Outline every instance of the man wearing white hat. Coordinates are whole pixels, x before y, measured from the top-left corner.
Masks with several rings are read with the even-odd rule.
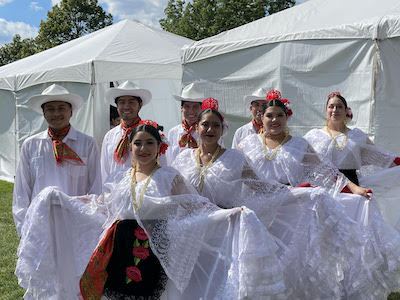
[[[248,95],[244,97],[245,106],[249,105],[249,109],[252,115],[252,120],[248,123],[237,129],[234,135],[232,143],[232,148],[237,149],[241,141],[250,134],[259,133],[262,128],[263,124],[261,119],[262,115],[262,111],[263,105],[266,101],[266,97],[267,91],[262,88],[256,90],[252,95]]]
[[[183,115],[182,123],[170,129],[168,133],[168,138],[169,146],[166,152],[167,164],[171,165],[177,155],[186,148],[197,148],[198,146],[197,142],[198,138],[196,131],[197,119],[201,111],[201,103],[206,98],[202,92],[198,91],[194,83],[191,83],[183,88],[181,96],[173,96],[176,100],[181,102],[181,111]]]
[[[48,299],[73,299],[66,294],[78,295],[77,261],[81,258],[76,253],[73,239],[70,232],[76,230],[80,230],[80,223],[76,224],[76,220],[70,217],[70,212],[56,199],[43,200],[41,191],[47,187],[56,188],[60,191],[71,196],[101,193],[100,158],[98,146],[95,139],[76,130],[70,125],[70,117],[83,105],[83,100],[79,95],[73,94],[61,86],[54,84],[44,90],[42,94],[33,96],[28,100],[27,105],[39,113],[43,113],[44,117],[48,124],[48,129],[26,139],[22,145],[19,163],[15,179],[12,211],[18,234],[21,239],[18,252],[18,259],[15,273],[18,277],[19,284],[26,289],[25,297],[35,299],[39,298]],[[46,272],[48,266],[53,266],[58,272]],[[85,224],[81,230],[89,230],[90,224]],[[95,228],[101,229],[101,224],[94,224]],[[46,297],[47,293],[55,297]],[[41,263],[37,264],[38,259]]]
[[[147,89],[141,89],[134,83],[130,81],[125,81],[116,88],[109,89],[107,93],[107,98],[112,105],[116,105],[119,114],[121,118],[121,124],[108,131],[103,139],[101,155],[101,174],[103,183],[109,175],[119,169],[130,167],[132,155],[129,143],[129,136],[133,129],[137,127],[141,119],[138,114],[143,105],[149,104],[153,94]]]
[[[69,123],[71,116],[83,105],[83,99],[78,95],[70,93],[64,87],[54,84],[44,90],[41,95],[32,96],[26,104],[39,113],[43,113],[44,117],[49,125],[48,129],[26,139],[21,147],[20,158],[15,179],[13,198],[13,215],[18,234],[21,236],[21,230],[24,223],[25,215],[32,199],[44,188],[48,186],[56,186],[63,192],[71,196],[89,194],[101,194],[101,181],[99,164],[100,158],[98,146],[95,139],[76,130]]]

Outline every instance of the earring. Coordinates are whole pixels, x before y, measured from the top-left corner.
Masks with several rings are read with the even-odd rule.
[[[329,119],[327,117],[326,122],[326,127],[329,128]]]
[[[347,116],[344,120],[344,126],[347,126]]]
[[[290,132],[290,131],[288,127],[285,127],[284,132],[286,136],[289,136]]]

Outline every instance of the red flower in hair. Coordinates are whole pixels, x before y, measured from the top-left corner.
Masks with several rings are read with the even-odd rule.
[[[328,95],[328,100],[335,96],[341,96],[341,93],[339,92],[333,92]]]
[[[203,101],[201,106],[202,110],[205,110],[210,108],[218,111],[219,109],[218,100],[217,100],[213,98],[208,98]]]
[[[157,123],[151,120],[141,120],[139,123],[139,125],[149,125],[155,127],[157,130],[158,125]]]
[[[142,278],[140,270],[135,266],[131,266],[126,268],[126,274],[128,277],[130,279],[135,282],[139,282],[142,281]]]
[[[158,151],[162,154],[165,154],[167,149],[168,149],[168,144],[166,142],[162,142],[160,146],[160,151]],[[166,140],[165,136],[166,135],[162,134],[160,135],[163,141]]]
[[[273,89],[271,89],[266,95],[266,101],[275,100],[281,100],[281,95],[280,91]]]
[[[351,121],[353,117],[353,115],[352,111],[350,107],[347,107],[346,115],[347,119],[348,117]]]
[[[281,99],[280,101],[285,105],[287,112],[287,116],[291,117],[290,116],[294,113],[293,112],[291,108],[290,103],[288,99]]]

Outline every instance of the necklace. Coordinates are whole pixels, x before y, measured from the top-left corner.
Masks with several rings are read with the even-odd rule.
[[[201,170],[200,149],[198,149],[197,155],[196,157],[198,173],[200,178],[199,191],[200,192],[202,191],[204,184],[204,178],[206,173],[208,169],[216,159],[218,155],[222,148],[219,144],[217,147],[217,148],[213,154],[211,159],[205,167],[203,171],[201,171]]]
[[[266,132],[265,132],[261,134],[262,138],[264,155],[265,159],[269,160],[269,161],[273,160],[276,156],[278,151],[283,145],[283,144],[287,142],[289,138],[289,135],[285,134],[284,138],[278,146],[274,148],[270,156],[267,153],[265,137],[266,139]]]
[[[139,198],[137,202],[136,199],[136,195],[135,188],[137,183],[136,178],[136,166],[133,166],[132,173],[131,188],[131,192],[133,204],[136,211],[140,210],[140,209],[142,205],[144,194],[146,190],[152,176],[155,172],[160,166],[156,164],[147,178],[143,188],[139,196]]]
[[[346,125],[345,127],[344,138],[341,146],[340,144],[340,147],[335,138],[329,129],[329,128],[330,127],[326,126],[327,131],[330,137],[333,141],[334,142],[334,146],[340,151],[342,151],[345,147],[347,143],[347,135],[348,129]]]

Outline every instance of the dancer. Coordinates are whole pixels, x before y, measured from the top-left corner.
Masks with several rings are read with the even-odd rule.
[[[371,196],[366,188],[362,188],[351,182],[328,161],[322,161],[305,139],[298,137],[292,137],[288,134],[286,124],[289,113],[288,105],[278,99],[271,99],[266,103],[263,115],[264,133],[250,136],[243,140],[239,147],[245,154],[250,165],[259,177],[268,180],[272,179],[293,186],[308,183],[322,187],[333,195],[335,200],[342,205],[346,214],[358,224],[363,240],[363,246],[359,256],[347,261],[342,269],[344,278],[343,283],[343,292],[345,297],[352,299],[375,299],[387,295],[390,291],[398,289],[400,284],[399,273],[400,264],[399,255],[399,235],[382,218],[374,200],[370,202]],[[346,185],[356,195],[340,193]]]
[[[100,299],[102,295],[109,299],[133,298],[148,299],[228,299],[266,299],[282,294],[284,287],[280,266],[276,257],[272,239],[252,212],[245,208],[235,208],[227,210],[221,210],[206,199],[198,195],[192,187],[188,185],[176,170],[170,167],[160,167],[157,162],[157,156],[166,148],[157,129],[157,124],[151,121],[141,121],[140,125],[131,132],[133,163],[133,168],[114,173],[105,185],[107,189],[103,196],[103,205],[108,217],[104,225],[105,233],[93,254],[80,282],[81,291],[83,299]],[[264,272],[254,273],[254,268],[259,265],[265,266]],[[257,243],[262,249],[252,248]]]
[[[400,158],[386,150],[375,145],[361,130],[356,128],[352,129],[347,127],[347,122],[351,121],[353,115],[350,108],[348,107],[346,99],[338,92],[334,92],[328,95],[328,99],[326,105],[326,126],[320,129],[313,129],[304,136],[305,138],[320,156],[322,160],[331,162],[345,175],[353,182],[372,189],[385,219],[400,231],[400,188],[398,184],[400,181],[400,167],[392,168],[400,164]],[[357,172],[364,176],[359,178]],[[374,172],[367,170],[371,168]],[[367,172],[362,172],[363,168]]]
[[[337,266],[347,261],[347,256],[353,257],[352,252],[361,251],[361,242],[357,239],[358,230],[354,224],[344,213],[340,205],[320,189],[291,188],[273,180],[267,181],[258,179],[248,166],[244,155],[236,149],[225,149],[218,144],[218,140],[227,128],[221,114],[216,109],[208,108],[199,114],[197,132],[200,138],[201,144],[198,149],[188,149],[179,154],[173,165],[201,194],[209,199],[220,207],[227,208],[244,205],[253,210],[264,225],[273,236],[278,247],[277,254],[284,268],[285,283],[287,288],[284,299],[340,299],[342,282],[337,273]],[[262,266],[258,266],[253,272],[262,272]]]

